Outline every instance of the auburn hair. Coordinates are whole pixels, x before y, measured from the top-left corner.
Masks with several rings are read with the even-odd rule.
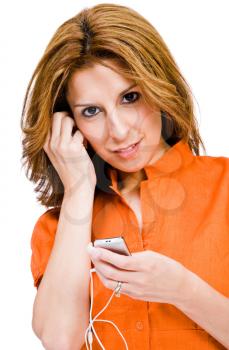
[[[197,120],[194,113],[193,95],[188,84],[182,75],[172,55],[164,41],[153,25],[141,15],[131,8],[116,4],[102,3],[89,8],[85,8],[73,17],[63,23],[57,30],[51,39],[30,80],[25,95],[21,120],[21,128],[23,133],[22,142],[23,151],[22,156],[22,166],[26,166],[26,175],[28,179],[36,184],[35,190],[38,194],[37,200],[46,207],[61,208],[64,192],[63,184],[43,148],[48,131],[51,126],[51,115],[57,111],[71,111],[66,99],[66,92],[68,81],[75,70],[83,69],[97,63],[106,65],[111,60],[119,65],[119,71],[125,78],[134,80],[140,87],[147,103],[156,105],[162,110],[162,134],[167,143],[171,146],[183,139],[194,153],[198,156],[200,144],[206,153],[198,128]],[[90,156],[96,164],[96,171],[104,174],[107,164],[101,165],[102,160],[90,150],[88,150]],[[98,181],[96,190],[106,190],[107,186],[98,185],[101,176],[97,174]]]

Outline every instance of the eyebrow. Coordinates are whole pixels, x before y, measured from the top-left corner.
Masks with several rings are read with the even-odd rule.
[[[137,86],[137,83],[135,83],[133,84],[124,90],[119,94],[119,97],[124,94],[129,90],[134,87]],[[88,102],[90,103],[78,104],[74,104],[73,107],[75,107],[86,106],[95,104],[96,103],[92,103]]]

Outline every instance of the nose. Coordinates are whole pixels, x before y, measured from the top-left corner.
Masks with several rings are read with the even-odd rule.
[[[109,134],[113,139],[120,140],[120,141],[126,139],[129,129],[130,131],[130,126],[129,126],[124,114],[125,113],[118,112],[115,108],[108,114],[107,119],[107,125]]]

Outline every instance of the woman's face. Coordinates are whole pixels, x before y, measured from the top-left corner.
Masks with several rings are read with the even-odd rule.
[[[162,152],[168,146],[161,137],[161,119],[160,108],[149,106],[144,100],[139,86],[134,86],[134,81],[128,80],[111,69],[99,64],[94,64],[94,66],[83,70],[77,71],[73,74],[69,82],[68,87],[67,99],[72,111],[76,124],[78,128],[97,154],[104,160],[118,170],[125,172],[135,172],[141,170],[144,166],[153,162]],[[135,150],[123,153],[117,152],[117,150],[125,147],[140,142]],[[118,68],[114,63],[108,62],[109,65]]]

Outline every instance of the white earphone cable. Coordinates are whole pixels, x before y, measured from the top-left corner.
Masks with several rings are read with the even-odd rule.
[[[106,350],[100,340],[94,328],[93,323],[94,322],[106,322],[112,324],[118,332],[122,338],[125,344],[126,350],[128,350],[128,346],[125,339],[119,329],[112,321],[108,320],[101,319],[97,319],[98,316],[107,308],[111,301],[114,295],[117,291],[117,287],[113,292],[111,296],[106,304],[102,310],[92,319],[93,299],[93,279],[92,272],[96,272],[95,268],[91,269],[90,270],[91,290],[91,296],[90,315],[90,320],[89,325],[86,330],[85,333],[85,341],[87,349],[88,350],[92,350],[93,337],[93,333],[94,334],[99,344],[103,350]],[[89,349],[88,347],[88,342],[90,347]]]

